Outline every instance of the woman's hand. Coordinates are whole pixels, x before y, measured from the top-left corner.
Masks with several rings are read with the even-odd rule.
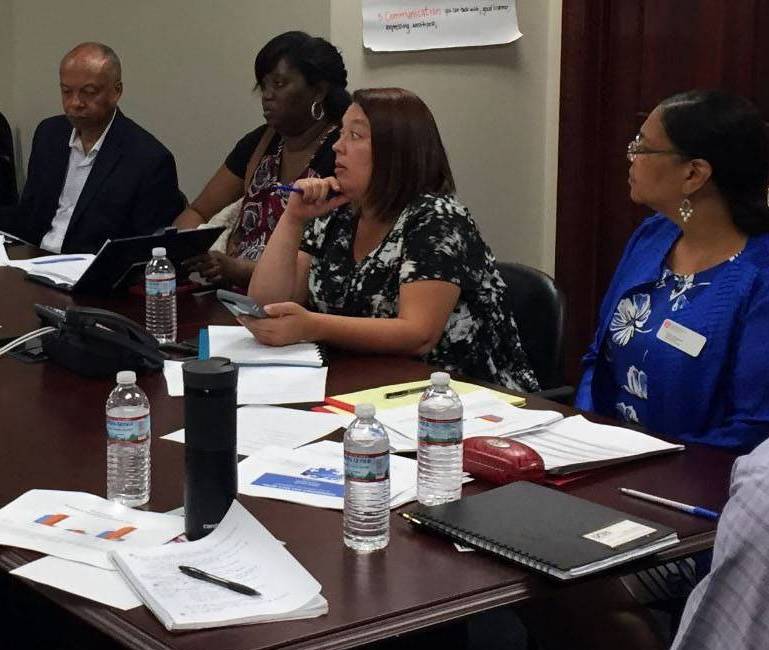
[[[190,272],[197,271],[204,278],[212,283],[234,282],[237,274],[237,260],[218,251],[209,251],[209,252],[187,259],[182,264],[184,268]]]
[[[302,190],[301,192],[291,192],[283,217],[288,217],[291,221],[303,224],[317,217],[325,214],[349,202],[349,198],[344,195],[339,181],[334,177],[321,178],[309,178],[301,179],[293,183],[293,187]],[[328,198],[331,192],[336,193],[332,198]]]
[[[304,341],[314,341],[314,314],[295,302],[283,302],[264,306],[269,318],[254,318],[246,316],[239,317],[238,321],[247,328],[260,343],[273,346],[282,346]]]

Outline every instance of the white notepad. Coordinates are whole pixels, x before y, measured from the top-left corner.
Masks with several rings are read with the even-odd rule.
[[[209,344],[209,357],[215,356],[229,358],[233,363],[248,365],[283,365],[319,367],[323,365],[323,360],[318,346],[314,343],[300,343],[278,347],[265,345],[257,341],[249,331],[243,326],[213,326],[208,326]]]
[[[228,513],[216,529],[207,536],[197,541],[139,550],[119,549],[110,554],[115,564],[132,587],[168,630],[200,629],[231,625],[317,617],[328,612],[328,604],[320,594],[321,586],[266,528],[237,501],[233,501]],[[245,595],[221,586],[187,576],[178,569],[180,565],[192,566],[215,576],[253,588],[259,592],[258,596]]]

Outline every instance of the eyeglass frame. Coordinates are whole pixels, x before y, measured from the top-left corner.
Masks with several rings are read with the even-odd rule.
[[[637,134],[634,139],[628,142],[626,156],[628,161],[632,163],[637,155],[658,154],[670,154],[683,155],[681,152],[675,149],[657,150],[653,149],[643,148],[640,141],[641,135]]]

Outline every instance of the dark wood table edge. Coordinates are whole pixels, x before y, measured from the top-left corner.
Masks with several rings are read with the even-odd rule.
[[[295,650],[345,650],[415,632],[433,626],[454,621],[487,610],[528,600],[538,591],[532,585],[519,583],[467,595],[385,618],[373,620],[366,624],[300,640],[280,647]],[[121,616],[119,611],[74,595],[75,603],[57,599],[59,605],[98,630],[107,634],[126,647],[138,650],[173,650],[174,646],[159,641]],[[639,569],[688,556],[712,548],[716,531],[693,535],[683,542],[641,560],[637,565]],[[29,559],[12,547],[0,547],[0,568],[8,572],[27,563]],[[628,565],[622,565],[608,572],[600,572],[586,579],[627,574]],[[29,587],[50,595],[60,590],[33,582],[27,582]],[[564,587],[570,585],[568,581],[563,583]]]

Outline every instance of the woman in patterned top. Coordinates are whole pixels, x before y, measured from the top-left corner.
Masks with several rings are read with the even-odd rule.
[[[630,193],[632,201],[650,206],[660,213],[644,221],[630,240],[601,307],[597,336],[584,360],[585,370],[576,400],[577,407],[639,423],[659,433],[685,441],[700,442],[747,452],[769,436],[769,234],[767,187],[769,180],[769,136],[759,113],[747,100],[720,92],[690,92],[666,99],[652,112],[628,148]]]
[[[324,39],[294,31],[279,35],[266,44],[257,55],[254,64],[256,83],[259,90],[266,124],[247,134],[241,139],[199,196],[175,220],[174,225],[181,228],[197,227],[243,196],[238,216],[227,243],[227,254],[212,251],[187,261],[184,266],[190,271],[197,271],[211,282],[247,286],[257,257],[270,237],[287,202],[285,194],[275,190],[277,184],[289,184],[299,178],[324,177],[332,173],[334,161],[332,146],[337,139],[339,122],[351,99],[346,91],[347,73],[342,58],[336,48]]]
[[[492,381],[517,390],[533,391],[539,387],[520,344],[503,282],[496,269],[492,253],[482,239],[466,208],[454,198],[454,183],[445,151],[431,112],[417,96],[402,89],[358,90],[342,121],[342,131],[334,149],[336,153],[336,177],[302,180],[295,184],[304,194],[293,193],[251,280],[249,294],[266,307],[270,319],[242,319],[260,342],[279,346],[303,340],[318,341],[355,351],[409,355],[472,378]]]

